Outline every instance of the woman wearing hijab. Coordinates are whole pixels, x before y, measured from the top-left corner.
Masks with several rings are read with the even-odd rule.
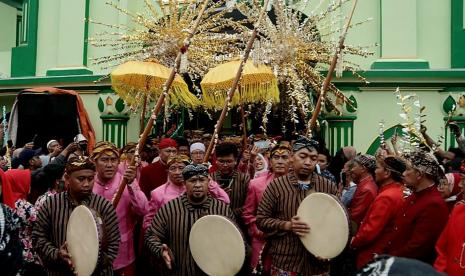
[[[254,167],[255,171],[254,175],[254,179],[265,175],[268,173],[268,162],[266,159],[262,154],[258,153],[256,158],[254,162]]]

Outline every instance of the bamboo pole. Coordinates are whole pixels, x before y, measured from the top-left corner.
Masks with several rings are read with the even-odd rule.
[[[148,95],[146,94],[144,95],[143,108],[140,117],[140,129],[139,133],[140,135],[143,131],[143,130],[145,123],[145,116],[147,105]]]
[[[179,51],[175,60],[175,64],[170,73],[170,74],[163,87],[163,91],[158,99],[147,124],[143,132],[140,136],[138,143],[136,147],[136,152],[130,162],[129,166],[135,166],[136,161],[139,157],[140,152],[144,145],[147,138],[151,131],[155,121],[164,103],[165,98],[170,92],[171,86],[180,67],[181,58],[182,54],[186,52],[194,35],[197,31],[197,29],[202,19],[202,17],[207,7],[209,0],[204,0],[198,15],[193,25],[193,26]],[[123,178],[117,192],[114,197],[112,201],[114,207],[116,208],[120,200],[126,186],[128,184],[125,178]]]
[[[239,85],[240,103],[241,117],[242,121],[243,141],[243,150],[247,149],[247,122],[246,122],[244,106],[242,99],[242,94],[240,86]]]
[[[205,155],[204,159],[204,163],[207,163],[216,145],[218,138],[218,134],[222,127],[227,114],[230,108],[230,104],[242,76],[242,72],[245,64],[246,63],[256,37],[258,33],[258,28],[266,12],[269,2],[269,0],[266,0],[262,8],[258,19],[254,27],[253,31],[245,49],[243,58],[242,58],[232,86],[229,91],[223,109],[219,118],[215,126],[215,129]]]
[[[307,131],[306,133],[307,137],[310,137],[318,116],[321,110],[321,106],[325,99],[327,90],[331,82],[332,76],[336,66],[338,58],[344,47],[344,42],[356,7],[358,0],[354,0],[353,5],[345,26],[343,33],[342,33],[335,53],[332,60],[326,77],[323,83],[315,109],[310,120],[307,125]]]

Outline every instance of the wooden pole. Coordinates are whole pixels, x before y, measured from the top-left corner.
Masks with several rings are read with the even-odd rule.
[[[254,29],[245,49],[243,58],[242,58],[233,83],[228,93],[223,109],[215,127],[211,140],[204,157],[204,163],[207,163],[213,150],[216,145],[218,137],[219,132],[222,127],[227,114],[230,108],[230,103],[239,84],[242,74],[243,68],[248,58],[254,42],[256,37],[258,33],[258,28],[266,12],[269,2],[269,0],[266,0],[262,8],[258,19],[254,27]]]
[[[312,129],[313,129],[316,123],[317,118],[321,110],[321,106],[324,101],[326,96],[326,92],[331,82],[332,76],[335,69],[337,63],[338,57],[344,47],[344,43],[346,35],[356,7],[358,0],[354,0],[353,5],[345,26],[343,33],[342,33],[335,53],[332,60],[326,77],[323,83],[315,109],[310,120],[307,125],[307,134],[306,132],[307,138],[311,136]]]
[[[140,129],[139,134],[141,134],[143,132],[145,123],[145,116],[147,104],[148,95],[146,93],[144,96],[143,107],[142,112],[140,118]]]
[[[175,60],[175,64],[170,73],[170,74],[163,87],[163,91],[158,99],[147,124],[143,132],[140,136],[138,143],[136,147],[136,152],[130,162],[129,166],[134,166],[136,162],[136,158],[139,158],[139,154],[143,147],[147,138],[151,131],[155,121],[164,103],[165,98],[170,92],[171,86],[180,67],[180,63],[182,54],[186,52],[194,35],[197,31],[197,29],[202,19],[202,17],[207,7],[209,0],[204,0],[198,15],[193,25],[193,26],[179,51]],[[114,207],[116,208],[120,200],[125,188],[127,184],[126,180],[127,179],[123,178],[117,192],[114,197],[112,201]]]
[[[242,120],[243,132],[243,150],[246,150],[247,148],[247,128],[245,114],[244,105],[242,101],[242,94],[240,86],[239,85],[240,102],[241,116]]]

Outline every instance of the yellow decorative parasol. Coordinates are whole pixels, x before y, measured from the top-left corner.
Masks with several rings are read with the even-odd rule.
[[[119,96],[131,107],[138,107],[144,100],[146,96],[154,98],[158,98],[161,94],[163,90],[163,86],[170,75],[171,69],[155,62],[147,61],[129,61],[120,65],[110,74],[112,87]],[[168,103],[189,108],[196,108],[202,104],[189,90],[187,85],[179,75],[176,75],[171,88],[173,93],[168,93]]]
[[[235,93],[231,103],[232,105],[236,106],[242,103],[249,103],[266,102],[271,101],[275,103],[279,102],[279,90],[277,84],[277,79],[270,67],[263,65],[256,65],[251,61],[247,61],[244,66],[242,77],[238,89],[238,93]],[[201,82],[201,86],[203,93],[204,106],[209,109],[221,109],[225,103],[229,89],[231,88],[240,65],[240,60],[235,60],[220,65],[211,69],[203,78]]]

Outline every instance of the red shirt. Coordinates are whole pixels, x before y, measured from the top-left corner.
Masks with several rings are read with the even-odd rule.
[[[460,276],[465,275],[465,269],[460,267],[460,265],[464,266],[465,264],[465,204],[462,204],[455,207],[453,210],[450,218],[436,245],[436,250],[438,256],[434,264],[435,269],[441,272],[445,272],[448,276]],[[463,255],[461,259],[459,258]]]
[[[372,203],[377,195],[378,189],[376,184],[371,175],[362,179],[357,185],[357,187],[351,202],[349,208],[350,219],[358,225],[360,224]]]
[[[374,200],[364,218],[356,235],[350,245],[358,251],[357,262],[357,267],[360,269],[372,259],[374,253],[381,254],[387,243],[386,237],[386,233],[390,232],[394,226],[394,221],[404,201],[403,196],[403,188],[401,183],[395,182],[382,186],[380,189],[379,194]]]
[[[434,247],[439,237],[447,222],[449,213],[445,202],[435,185],[422,190],[407,197],[396,218],[393,231],[388,234],[388,244],[387,253],[394,256],[417,259],[424,262],[432,264],[435,258],[435,252]]]
[[[168,176],[168,167],[159,160],[141,169],[139,186],[146,196],[149,201],[150,199],[150,195],[151,191],[167,182]]]

